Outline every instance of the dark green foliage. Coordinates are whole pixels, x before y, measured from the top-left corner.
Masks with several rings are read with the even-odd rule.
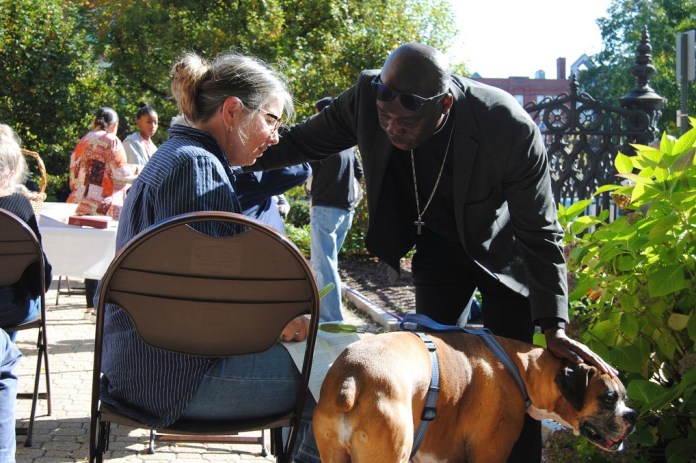
[[[309,225],[310,221],[310,204],[308,200],[302,199],[289,199],[291,208],[285,221],[297,227],[304,227]]]
[[[362,69],[379,66],[391,49],[406,41],[423,41],[445,50],[455,34],[454,15],[448,0],[397,0],[387,3],[376,0],[349,1],[329,0],[246,0],[236,1],[158,0],[146,2],[131,0],[66,1],[62,0],[0,0],[0,121],[13,127],[21,137],[24,147],[40,153],[46,164],[49,177],[48,195],[53,196],[66,179],[70,156],[76,143],[91,127],[92,114],[101,106],[114,107],[121,119],[118,135],[123,138],[135,129],[134,118],[138,103],[145,100],[159,112],[161,126],[153,141],[158,144],[165,140],[171,118],[178,113],[169,91],[170,69],[179,55],[190,50],[210,59],[222,51],[232,50],[255,55],[281,68],[288,77],[301,117],[311,115],[314,100],[326,95],[335,95],[352,84]]]
[[[60,176],[67,172],[69,159],[72,149],[82,135],[89,130],[91,114],[101,105],[113,104],[115,98],[111,78],[107,77],[108,69],[101,67],[92,47],[93,42],[85,27],[85,12],[78,3],[58,0],[0,0],[0,61],[2,69],[0,73],[0,121],[11,126],[21,138],[23,147],[40,153],[49,174]]]
[[[341,250],[341,255],[364,255],[368,254],[365,245],[365,237],[367,232],[368,222],[367,202],[364,198],[356,209],[351,228],[347,235]]]

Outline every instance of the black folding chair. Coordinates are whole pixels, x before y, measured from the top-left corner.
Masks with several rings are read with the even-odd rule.
[[[42,248],[35,234],[27,224],[14,214],[4,209],[0,209],[0,286],[9,286],[18,281],[28,266],[38,262],[40,266],[40,286],[42,290],[40,296],[40,314],[34,319],[18,325],[1,327],[9,333],[33,329],[38,331],[37,344],[37,360],[33,393],[18,393],[17,397],[21,399],[32,398],[32,403],[28,427],[16,427],[17,435],[26,435],[24,445],[28,447],[32,446],[32,438],[38,399],[45,399],[47,403],[47,415],[51,414],[50,376],[46,332],[46,316],[44,262]],[[42,365],[45,365],[45,373],[46,393],[40,392],[40,380]]]

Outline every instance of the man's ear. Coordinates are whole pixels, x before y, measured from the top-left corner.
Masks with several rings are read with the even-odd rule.
[[[582,364],[566,366],[560,370],[556,377],[556,381],[563,396],[576,410],[580,411],[584,406],[585,391],[594,372],[588,365]]]

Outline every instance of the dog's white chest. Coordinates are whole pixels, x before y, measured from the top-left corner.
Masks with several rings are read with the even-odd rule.
[[[527,409],[527,413],[533,418],[539,421],[547,420],[552,420],[570,429],[573,429],[575,435],[579,434],[574,428],[561,417],[557,414],[552,412],[548,412],[547,410],[538,408],[532,405]]]

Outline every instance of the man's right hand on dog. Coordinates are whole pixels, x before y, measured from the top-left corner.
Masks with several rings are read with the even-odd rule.
[[[583,363],[583,362],[594,366],[604,373],[617,377],[618,371],[606,362],[585,345],[568,337],[564,329],[560,328],[554,328],[545,330],[547,349],[560,358],[566,359],[576,364]]]

